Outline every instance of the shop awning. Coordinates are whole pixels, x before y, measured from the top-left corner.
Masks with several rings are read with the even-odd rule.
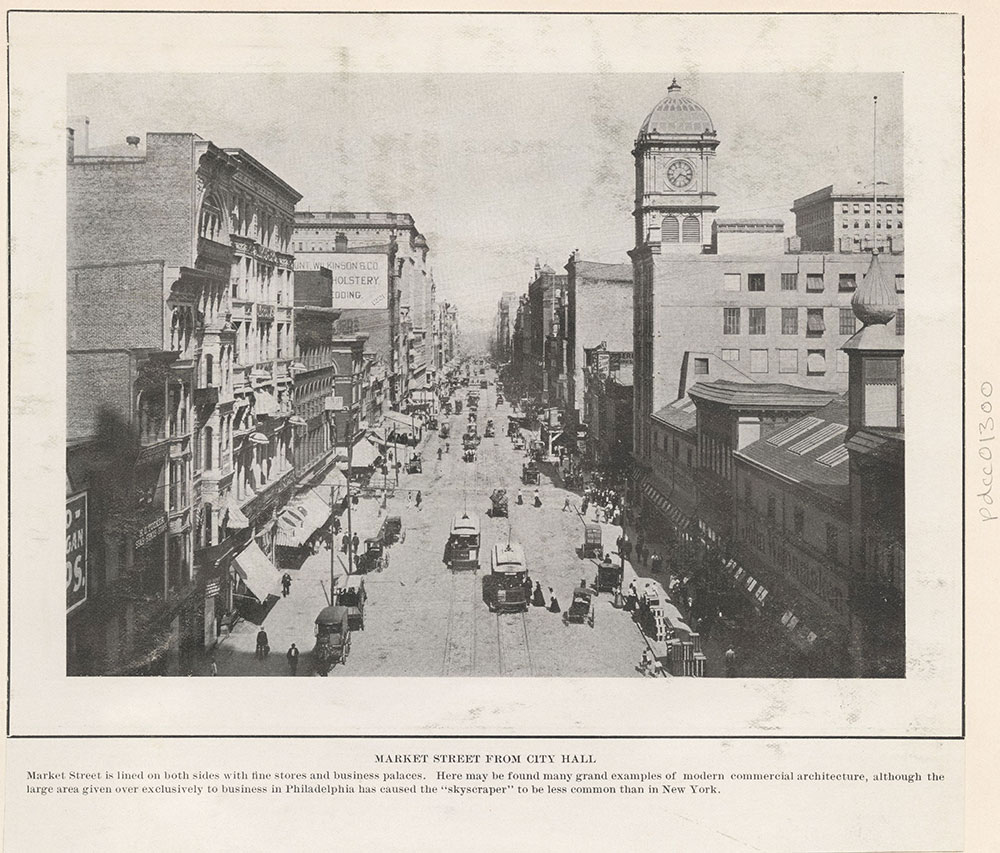
[[[403,434],[410,435],[414,434],[414,422],[409,415],[404,415],[400,413],[391,412],[387,412],[383,419],[382,426],[383,430],[388,428],[390,432],[394,432],[398,434]]]
[[[343,487],[347,485],[347,479],[342,471],[336,468],[332,468],[317,486],[329,488],[333,486]]]
[[[248,546],[233,559],[233,565],[249,591],[262,605],[269,596],[277,595],[280,588],[280,575],[268,558],[253,539]]]
[[[653,503],[679,530],[684,531],[690,526],[691,520],[682,511],[667,500],[651,481],[647,480],[643,484],[642,491]]]
[[[224,523],[230,530],[245,529],[250,526],[249,520],[242,511],[237,500],[230,494],[227,498],[225,505],[225,510]]]
[[[277,401],[271,393],[264,391],[254,391],[254,397],[255,401],[254,406],[254,414],[258,416],[264,416],[271,417],[277,415],[279,410],[279,406]]]
[[[362,439],[353,446],[350,457],[350,463],[352,468],[357,468],[372,467],[380,454],[367,439]]]
[[[276,544],[285,547],[301,547],[317,529],[326,523],[330,514],[329,504],[323,500],[317,492],[311,489],[292,499],[286,509],[279,517]]]

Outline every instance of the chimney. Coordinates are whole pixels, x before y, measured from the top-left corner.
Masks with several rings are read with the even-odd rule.
[[[126,141],[129,147],[138,150],[140,142],[140,136],[131,135],[126,137]]]
[[[348,239],[345,233],[340,232],[335,235],[335,252],[342,252],[346,251],[348,244]]]
[[[89,154],[89,117],[81,115],[69,117],[68,126],[73,130],[74,146],[74,154],[85,155]]]
[[[790,253],[797,253],[802,251],[802,243],[800,235],[796,235],[787,238],[787,251]]]

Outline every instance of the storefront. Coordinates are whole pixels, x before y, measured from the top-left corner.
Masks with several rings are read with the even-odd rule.
[[[237,608],[243,617],[256,624],[260,624],[278,599],[280,591],[280,574],[255,539],[251,539],[247,547],[233,558],[231,578],[233,585],[233,597]]]

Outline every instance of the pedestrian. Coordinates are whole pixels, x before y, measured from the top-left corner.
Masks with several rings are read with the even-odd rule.
[[[736,654],[732,646],[730,646],[725,653],[725,664],[727,677],[735,677],[736,661]]]
[[[552,587],[549,587],[549,591],[550,601],[548,609],[550,612],[557,613],[561,613],[561,609],[557,600],[554,594],[554,591]]]
[[[589,496],[585,494],[581,504],[581,512],[582,516],[586,517],[590,502]]]
[[[255,655],[260,661],[266,658],[269,652],[269,646],[267,632],[261,626],[256,638],[256,646]]]
[[[539,490],[537,487],[534,492],[534,507],[541,507],[542,505]]]
[[[536,582],[532,599],[532,605],[536,607],[545,607],[545,600],[544,593],[539,582]]]
[[[564,512],[568,511],[572,511],[573,507],[569,496],[565,496],[564,505],[562,511]]]
[[[349,534],[345,533],[342,539],[342,552],[346,554],[350,549],[351,540]]]
[[[287,651],[286,656],[292,677],[297,674],[297,670],[299,657],[299,651],[297,648],[295,643],[292,643]]]
[[[209,670],[210,668],[210,676],[218,676],[218,668],[216,659],[213,657],[211,660]]]
[[[442,459],[442,455],[443,451],[442,447],[439,446],[437,449],[437,457],[439,461]]]
[[[352,549],[356,556],[359,548],[359,538],[357,533],[355,532],[352,537],[351,541]]]
[[[517,494],[516,501],[518,505],[523,505],[523,497],[522,490],[518,488]]]
[[[289,594],[292,581],[290,574],[286,572],[282,575],[281,581],[283,597],[287,597]]]
[[[422,502],[422,491],[418,490],[416,494],[415,502],[417,510],[420,511]]]

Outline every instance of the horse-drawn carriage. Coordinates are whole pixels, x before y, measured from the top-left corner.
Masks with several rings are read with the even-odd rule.
[[[594,628],[594,593],[590,590],[583,587],[579,587],[574,590],[571,604],[563,613],[563,620],[565,626],[571,623],[581,624],[585,622]]]
[[[533,459],[528,462],[528,463],[522,466],[522,482],[527,485],[539,485],[539,470]]]
[[[410,458],[406,466],[406,471],[410,474],[422,472],[422,457],[420,453],[414,453]]]
[[[509,517],[509,510],[508,497],[505,489],[499,488],[494,491],[490,497],[492,505],[492,517]]]

